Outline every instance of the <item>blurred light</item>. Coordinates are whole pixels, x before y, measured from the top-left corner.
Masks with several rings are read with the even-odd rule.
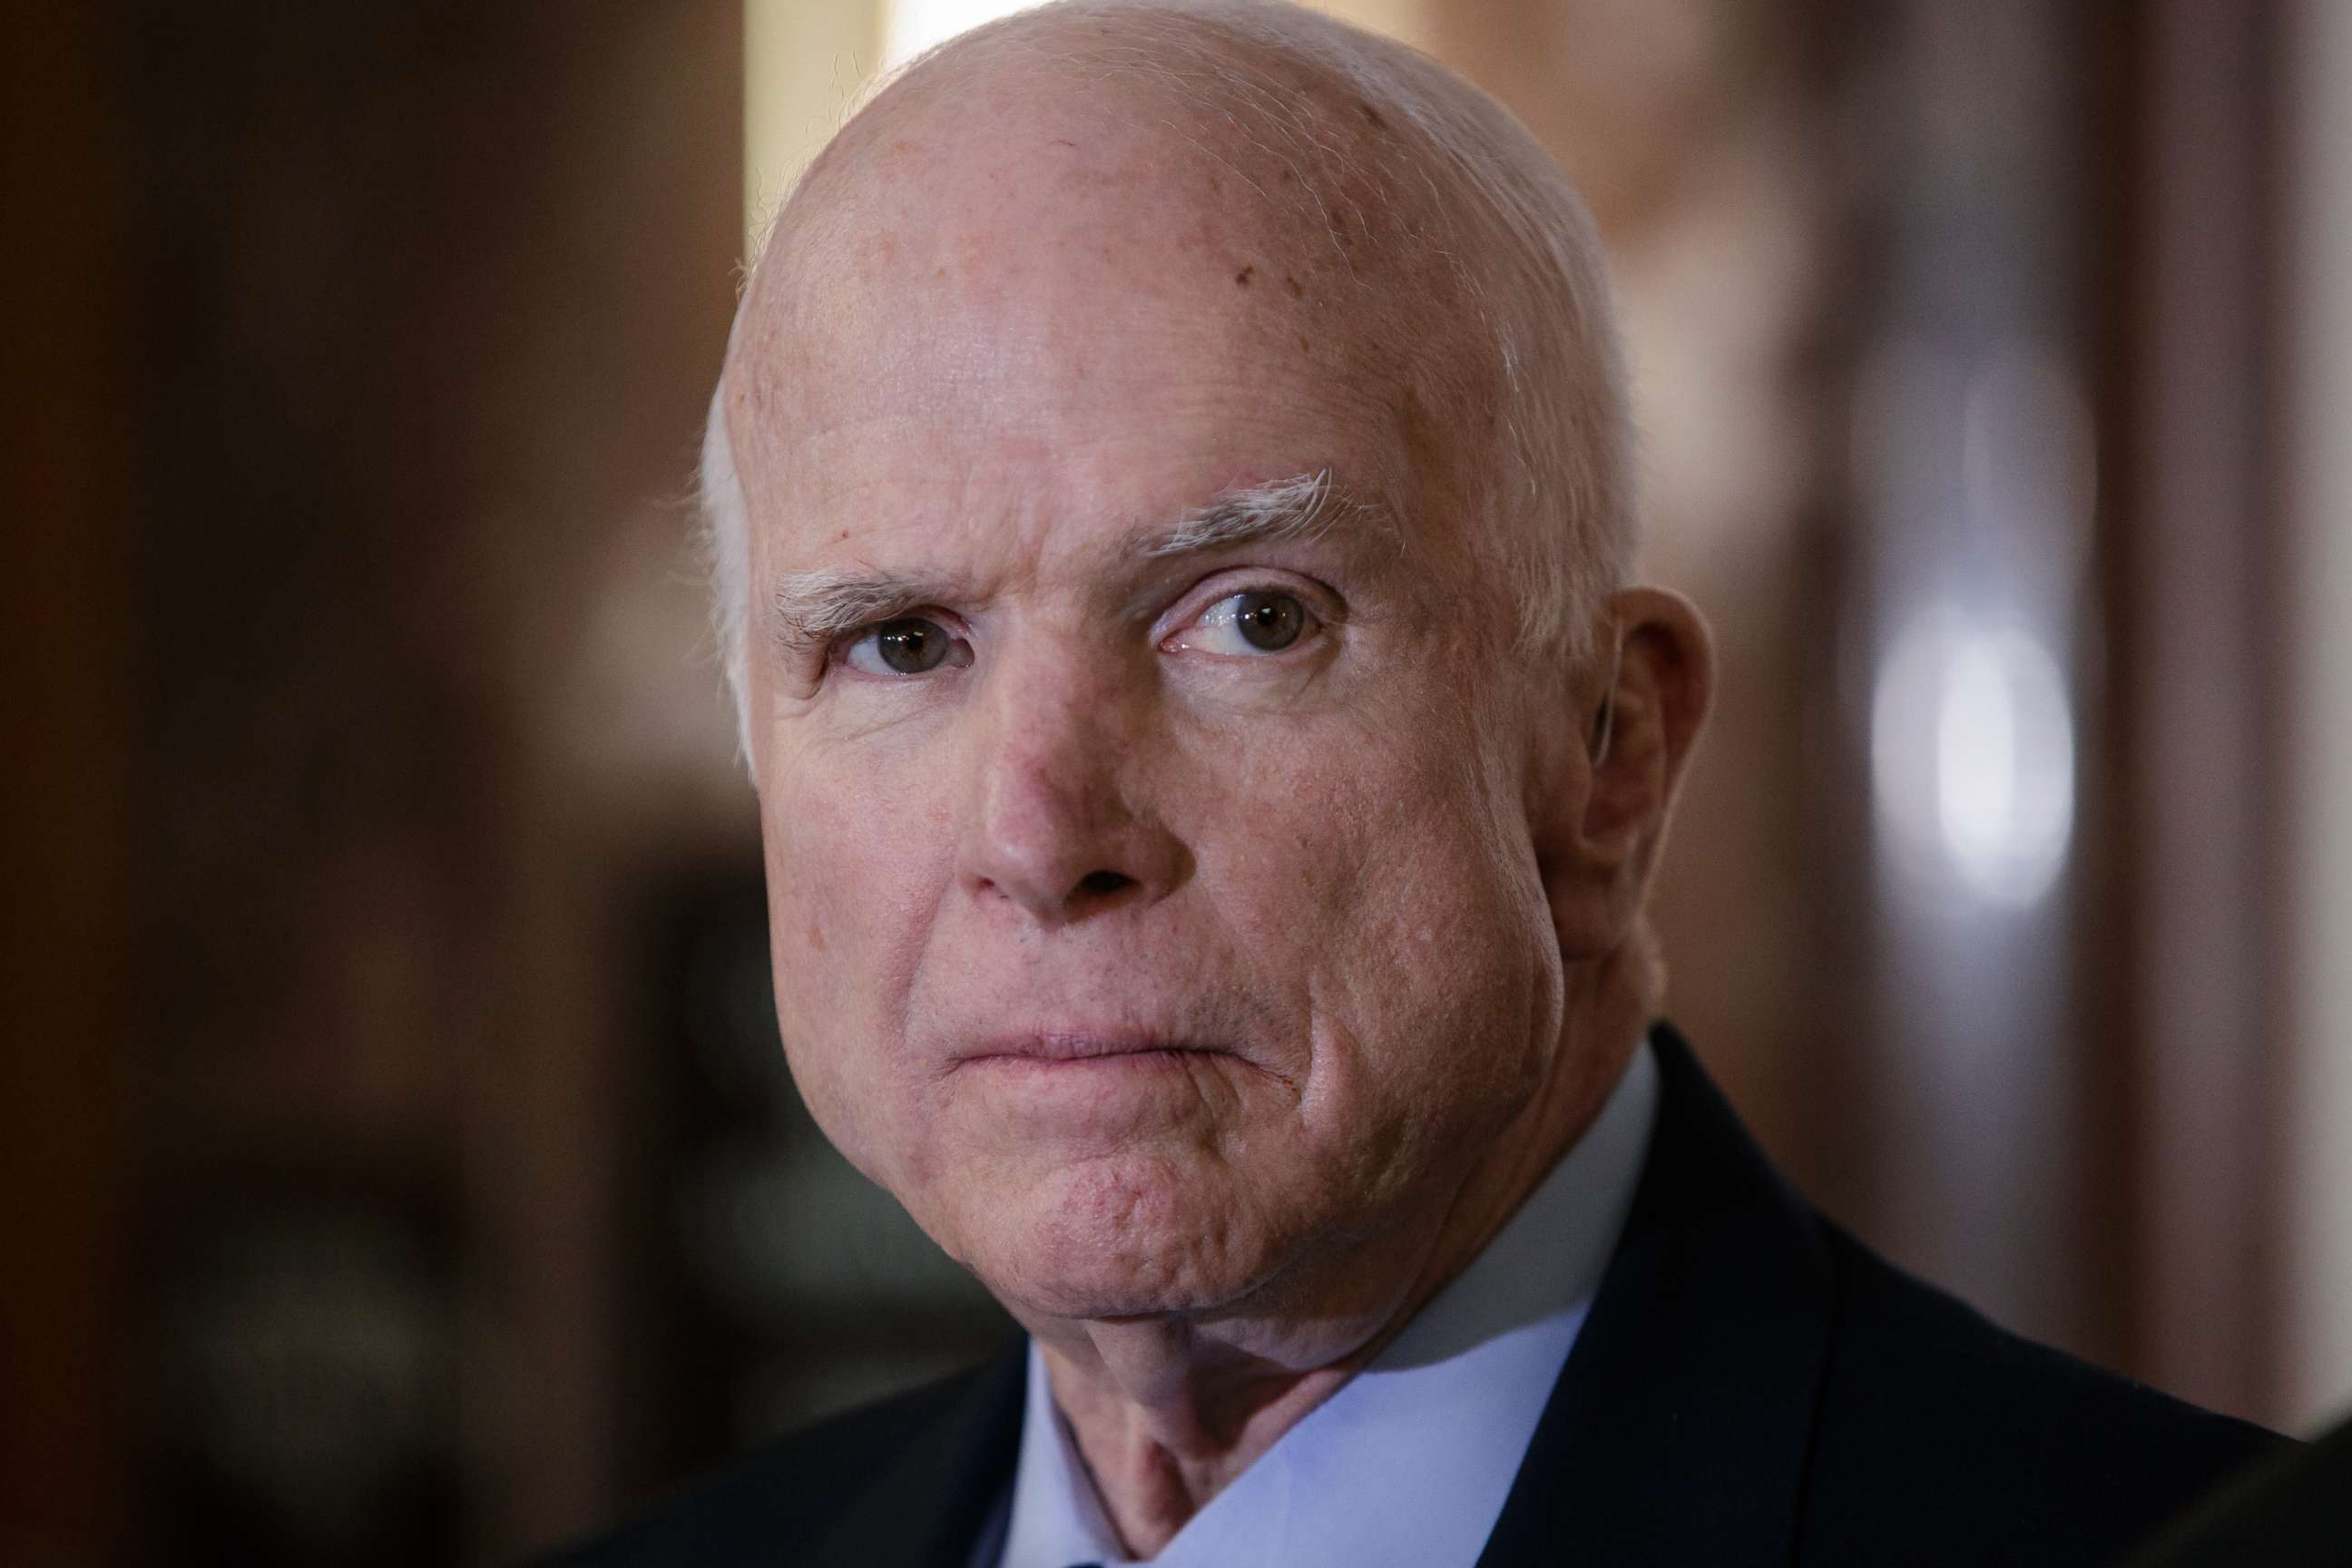
[[[2066,856],[2073,825],[2074,758],[2070,707],[2057,666],[2041,643],[2020,631],[1979,629],[1943,610],[1922,617],[1898,637],[1879,675],[1874,697],[1872,748],[1874,793],[1900,866],[1932,889],[1956,882],[1988,903],[2009,907],[2031,905],[2046,892]]]
[[[1036,0],[887,0],[886,10],[884,69],[895,68],[934,46],[971,28],[1025,7]]]

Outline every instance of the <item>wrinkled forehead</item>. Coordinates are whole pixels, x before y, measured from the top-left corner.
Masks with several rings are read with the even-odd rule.
[[[1328,421],[1335,443],[1374,450],[1391,471],[1366,478],[1392,489],[1434,483],[1454,455],[1432,407],[1471,401],[1485,364],[1460,324],[1460,280],[1433,229],[1425,177],[1404,177],[1414,153],[1374,96],[1300,62],[1201,39],[1191,52],[1157,44],[1147,58],[1107,43],[1016,37],[918,71],[882,94],[829,147],[784,212],[746,300],[729,367],[729,432],[752,489],[795,447],[991,439],[1011,446],[1077,439],[1104,420],[1156,409],[1174,438],[1209,421],[1244,426],[1253,408],[1298,422]]]

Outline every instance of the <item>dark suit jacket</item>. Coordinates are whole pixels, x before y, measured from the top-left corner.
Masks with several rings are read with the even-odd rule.
[[[2295,1445],[2242,1473],[2130,1559],[2130,1568],[2233,1568],[2242,1564],[2260,1564],[2263,1568],[2340,1568],[2352,1559],[2352,1420],[2344,1421],[2306,1447]]]
[[[1662,1024],[1652,1033],[1662,1077],[1656,1131],[1625,1231],[1525,1458],[1480,1567],[1556,1562],[1600,1564],[2068,1564],[2109,1563],[2214,1482],[2275,1441],[2259,1429],[2204,1413],[2006,1332],[1958,1301],[1897,1271],[1804,1204],[1769,1166],[1675,1031]],[[562,1561],[577,1568],[919,1564],[963,1568],[978,1531],[1010,1482],[1022,1416],[1024,1346],[1017,1341],[983,1369],[839,1418],[779,1442],[638,1524]]]

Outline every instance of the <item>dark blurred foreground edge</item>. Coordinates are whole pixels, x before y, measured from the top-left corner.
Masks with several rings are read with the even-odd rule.
[[[1551,1563],[1757,1564],[2083,1565],[2116,1563],[2219,1480],[2280,1442],[2271,1433],[2197,1409],[2004,1331],[1954,1299],[1902,1274],[1805,1205],[1769,1166],[1673,1028],[1653,1029],[1663,1087],[1656,1131],[1627,1227],[1518,1473],[1479,1568]],[[1017,1340],[984,1369],[785,1437],[610,1537],[549,1562],[548,1568],[721,1568],[754,1564],[968,1567],[973,1542],[1008,1484],[1020,1433],[1024,1345]]]
[[[2222,1565],[2260,1564],[2267,1568],[2336,1568],[2352,1562],[2352,1419],[2346,1420],[2308,1447],[2290,1448],[2253,1467],[2162,1532],[2147,1550],[2131,1559],[2130,1568],[2219,1568]]]

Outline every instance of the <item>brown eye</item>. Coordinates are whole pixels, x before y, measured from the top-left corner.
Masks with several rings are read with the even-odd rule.
[[[1314,637],[1323,623],[1297,595],[1269,588],[1233,593],[1213,604],[1187,626],[1171,637],[1169,647],[1226,658],[1245,659],[1286,652]]]
[[[1234,598],[1233,624],[1244,641],[1259,651],[1278,651],[1296,643],[1305,627],[1307,612],[1298,600],[1289,595],[1271,593],[1244,593]]]
[[[970,663],[969,648],[937,622],[923,616],[906,616],[885,622],[872,628],[849,646],[844,661],[866,674],[906,676],[925,674],[946,664],[965,665]]]

